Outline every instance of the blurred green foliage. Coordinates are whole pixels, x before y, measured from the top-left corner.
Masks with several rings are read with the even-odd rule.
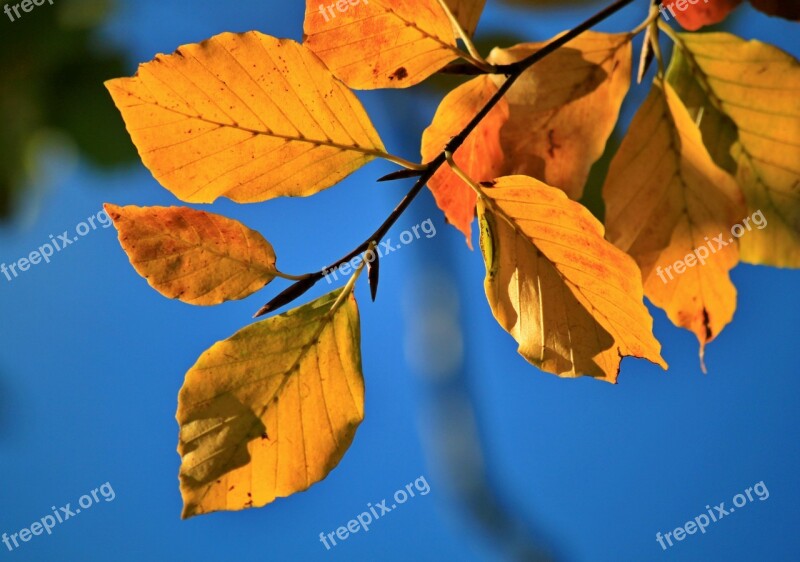
[[[51,6],[46,3],[12,22],[0,11],[0,167],[0,220],[8,219],[17,207],[26,189],[31,187],[38,159],[36,146],[43,133],[55,133],[71,142],[82,157],[95,166],[106,168],[136,162],[136,154],[123,127],[119,126],[118,114],[104,88],[103,80],[125,74],[124,56],[99,42],[96,31],[110,12],[110,2],[102,0],[62,0]]]

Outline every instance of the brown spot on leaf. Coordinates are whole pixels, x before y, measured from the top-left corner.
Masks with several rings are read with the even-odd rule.
[[[390,80],[396,80],[394,79],[401,80],[407,78],[408,74],[407,69],[406,71],[405,67],[399,67],[394,73],[389,76]]]
[[[555,151],[561,148],[561,146],[555,142],[555,130],[551,128],[548,132],[548,143],[549,141],[548,153],[551,158],[555,158]]]
[[[706,331],[706,341],[710,341],[712,339],[713,335],[712,331],[710,327],[710,320],[709,315],[707,309],[703,308],[703,323],[705,327]]]

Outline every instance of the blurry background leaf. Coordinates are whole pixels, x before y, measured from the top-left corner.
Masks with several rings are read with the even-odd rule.
[[[43,130],[56,130],[58,137],[72,143],[91,164],[104,168],[136,162],[136,154],[102,85],[103,80],[125,73],[124,56],[107,45],[98,45],[93,42],[94,27],[103,21],[109,12],[110,4],[107,0],[81,1],[65,0],[24,15],[24,20],[3,23],[3,47],[0,51],[0,119],[4,125],[0,129],[0,219],[7,219],[13,212],[23,190],[30,185],[36,159],[28,158]]]

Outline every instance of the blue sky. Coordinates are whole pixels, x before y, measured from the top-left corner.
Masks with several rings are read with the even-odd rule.
[[[342,464],[324,481],[310,490],[261,509],[181,520],[175,406],[183,375],[202,351],[245,325],[271,292],[214,308],[196,308],[162,298],[133,272],[111,229],[99,228],[10,283],[0,276],[3,344],[0,356],[0,532],[13,533],[107,482],[116,493],[113,502],[103,500],[10,553],[0,544],[0,560],[96,560],[189,559],[207,561],[252,557],[274,560],[503,560],[509,550],[487,536],[469,515],[462,493],[482,473],[509,515],[571,561],[666,560],[791,560],[800,557],[797,508],[800,503],[799,380],[796,353],[800,312],[797,272],[740,265],[732,274],[740,294],[735,320],[707,350],[708,376],[700,373],[695,337],[672,326],[660,310],[651,309],[670,372],[627,358],[616,387],[589,380],[568,381],[538,372],[517,355],[515,342],[497,326],[484,299],[482,257],[464,247],[462,235],[445,223],[426,192],[389,235],[397,241],[400,232],[431,217],[438,235],[416,241],[383,261],[379,301],[370,304],[366,288],[359,287],[367,416]],[[234,217],[261,231],[273,243],[284,271],[300,272],[326,264],[369,234],[402,197],[405,183],[376,185],[373,180],[393,168],[377,162],[312,199],[278,200],[248,207],[220,201],[211,210]],[[221,32],[255,29],[281,37],[302,37],[301,2],[123,2],[101,39],[123,46],[135,62]],[[98,212],[105,200],[119,204],[170,205],[179,203],[141,167],[103,175],[59,153],[46,160],[40,205],[15,224],[0,229],[0,260],[8,264]],[[437,96],[429,92],[372,92],[361,96],[389,149],[414,159],[419,135],[435,111]],[[591,7],[539,13],[501,7],[491,0],[479,34],[507,30],[536,41],[550,36],[589,15]],[[423,475],[431,493],[416,497],[328,552],[319,540],[319,532],[330,532]],[[753,502],[664,552],[654,538],[763,481],[770,498]],[[746,9],[729,25],[736,34],[765,39],[795,54],[800,52],[795,26]],[[600,27],[604,30],[628,30],[643,17],[635,7]],[[626,121],[647,90],[639,86],[625,107]],[[482,454],[477,453],[471,437],[480,437]]]

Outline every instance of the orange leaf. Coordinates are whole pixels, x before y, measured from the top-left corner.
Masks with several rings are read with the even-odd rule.
[[[501,142],[506,159],[503,174],[523,174],[537,178],[549,185],[563,189],[573,199],[580,199],[592,164],[600,158],[617,121],[621,104],[630,86],[632,59],[631,36],[627,34],[613,34],[586,32],[525,72],[507,94],[511,115],[501,134]],[[503,64],[516,62],[541,49],[546,43],[526,43],[507,49],[494,49],[488,60],[493,63]],[[494,77],[498,84],[505,78]]]
[[[666,364],[660,355],[660,345],[652,333],[652,319],[644,304],[640,272],[631,258],[604,239],[604,228],[585,207],[569,199],[562,191],[527,176],[501,177],[486,188],[478,202],[478,212],[481,228],[481,247],[486,266],[485,290],[496,320],[519,344],[519,354],[541,369],[565,377],[592,376],[612,383],[616,382],[622,358],[628,356],[644,358],[667,369]]]
[[[419,83],[453,60],[460,57],[452,24],[437,0],[374,0],[346,3],[345,9],[327,7],[318,0],[307,0],[304,27],[304,44],[317,54],[333,73],[350,87],[360,89],[393,88],[405,88]]]
[[[121,207],[106,203],[105,208],[118,231],[120,243],[137,272],[148,281],[151,286],[163,295],[196,305],[215,305],[225,301],[245,298],[274,279],[276,257],[272,247],[259,233],[248,228],[237,221],[218,215],[183,207]]]
[[[309,49],[291,40],[274,38],[257,32],[239,34],[223,33],[199,44],[184,45],[171,55],[158,55],[154,61],[141,65],[135,77],[111,80],[106,83],[142,159],[158,181],[184,202],[210,203],[222,195],[238,202],[258,202],[281,196],[309,196],[331,186],[376,157],[386,155],[380,139],[356,96],[335,78]]]
[[[483,108],[492,96],[497,92],[497,88],[488,76],[479,76],[460,86],[447,95],[439,106],[431,124],[423,133],[421,150],[423,161],[430,161],[440,153],[451,138],[462,130],[479,110]],[[508,104],[503,98],[467,138],[463,145],[454,153],[454,158],[459,167],[475,182],[490,180],[499,175],[503,160],[503,155],[500,143],[500,130],[508,118]],[[471,249],[471,224],[474,218],[477,194],[453,173],[449,167],[443,165],[428,183],[438,206],[444,213],[448,221],[465,234],[468,244]]]
[[[662,3],[661,12],[667,18],[669,14],[676,18],[682,27],[688,30],[694,31],[706,26],[718,23],[727,18],[728,14],[739,6],[743,0],[707,0],[703,2],[696,0],[693,4],[686,0],[668,1]]]
[[[649,96],[636,115],[620,148],[612,162],[603,192],[606,208],[606,223],[609,240],[635,259],[642,271],[646,296],[657,306],[664,309],[674,324],[692,330],[700,342],[702,358],[704,348],[731,320],[736,307],[736,291],[728,273],[739,261],[738,246],[730,233],[730,228],[745,216],[743,197],[734,179],[714,163],[703,143],[700,131],[672,87],[656,81]]]

